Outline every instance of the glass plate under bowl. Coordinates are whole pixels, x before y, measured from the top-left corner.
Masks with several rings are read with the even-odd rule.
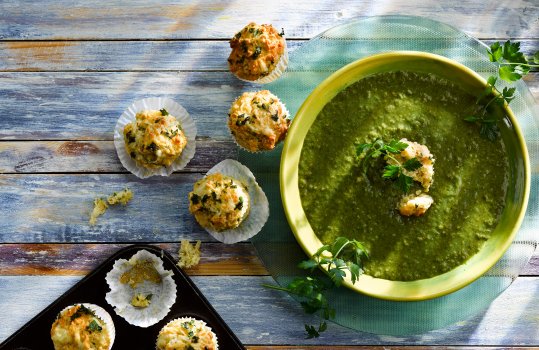
[[[530,200],[525,218],[515,240],[499,262],[479,279],[458,291],[445,296],[425,301],[407,302],[397,302],[377,299],[356,293],[344,288],[334,289],[329,296],[331,305],[337,309],[335,323],[354,329],[378,334],[401,335],[422,333],[430,330],[442,328],[466,319],[486,309],[489,304],[508,287],[531,258],[537,244],[537,238],[533,231],[539,221],[538,177],[535,169],[539,169],[539,116],[535,110],[534,98],[522,81],[513,84],[517,91],[511,107],[522,129],[530,155],[530,164],[532,171]],[[307,42],[291,53],[288,68],[281,78],[266,86],[287,105],[292,115],[296,113],[300,105],[317,85],[334,72],[347,64],[364,57],[383,52],[408,50],[429,52],[450,58],[463,64],[485,77],[496,73],[496,66],[488,61],[485,45],[454,28],[439,22],[419,17],[401,16],[383,16],[354,20],[330,29]],[[281,203],[278,179],[281,146],[275,151],[256,157],[240,151],[240,160],[254,172],[269,198],[271,215],[263,231],[252,240],[268,270],[279,284],[283,286],[302,273],[297,268],[297,263],[306,257],[296,241],[286,221]]]

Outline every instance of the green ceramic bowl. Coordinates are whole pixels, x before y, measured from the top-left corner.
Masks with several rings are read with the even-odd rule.
[[[283,204],[288,221],[297,240],[307,254],[311,257],[322,244],[311,227],[302,207],[298,185],[298,167],[304,140],[311,126],[324,106],[341,91],[358,80],[375,73],[404,70],[435,74],[454,82],[470,93],[477,95],[486,87],[486,81],[475,72],[457,62],[444,57],[428,53],[404,51],[374,55],[354,62],[337,71],[320,84],[307,98],[297,113],[287,136],[282,153],[280,172],[280,182]],[[505,208],[493,234],[480,251],[463,264],[446,273],[431,278],[407,282],[386,280],[364,275],[353,285],[347,275],[344,285],[356,291],[377,298],[399,301],[424,300],[441,296],[457,290],[474,281],[487,271],[499,260],[510,245],[525,215],[530,186],[530,173],[528,153],[521,131],[511,110],[505,105],[508,120],[501,127],[501,134],[510,157],[510,176]]]

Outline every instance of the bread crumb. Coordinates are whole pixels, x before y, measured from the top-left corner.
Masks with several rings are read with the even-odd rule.
[[[177,264],[180,268],[189,268],[195,266],[199,263],[200,259],[200,248],[201,242],[199,239],[194,246],[187,240],[181,240],[180,248],[178,252],[179,256],[179,260]]]
[[[97,217],[103,214],[104,214],[108,207],[107,203],[104,199],[100,198],[96,198],[94,201],[94,207],[89,220],[90,225],[95,225],[97,220]]]
[[[94,198],[94,207],[89,220],[90,225],[95,225],[98,217],[104,214],[110,205],[115,205],[119,203],[125,206],[133,197],[133,192],[127,188],[119,192],[115,192],[107,198]]]
[[[119,192],[115,192],[111,195],[109,196],[107,200],[108,204],[113,205],[120,203],[121,204],[125,206],[133,197],[133,192],[129,189],[127,188]]]

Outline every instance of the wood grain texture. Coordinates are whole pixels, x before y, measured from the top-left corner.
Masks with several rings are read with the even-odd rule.
[[[227,114],[234,99],[241,94],[243,89],[254,89],[253,85],[237,80],[231,73],[217,72],[160,72],[56,73],[29,73],[0,73],[0,108],[3,112],[0,139],[31,140],[112,140],[114,127],[119,117],[126,108],[136,100],[149,97],[169,97],[183,105],[197,123],[199,137],[220,140],[232,140],[226,124]]]
[[[0,179],[0,210],[3,214],[3,223],[0,228],[0,242],[8,243],[23,242],[177,242],[181,239],[202,240],[213,240],[194,220],[188,209],[187,195],[192,189],[194,182],[204,175],[195,173],[174,174],[166,178],[156,177],[142,180],[130,174],[96,175],[3,175]],[[126,187],[132,188],[135,198],[126,206],[116,206],[109,208],[105,214],[99,217],[96,226],[89,226],[88,221],[94,198],[107,196]]]
[[[232,140],[226,124],[227,114],[234,99],[244,91],[261,89],[257,86],[240,81],[227,72],[36,72],[0,72],[0,110],[4,111],[2,115],[2,128],[0,128],[0,140],[112,140],[114,127],[121,113],[134,101],[142,98],[159,96],[172,98],[183,105],[197,123],[199,137],[217,140]],[[539,100],[539,73],[531,73],[526,80],[533,95]]]
[[[230,51],[228,41],[28,41],[0,42],[0,71],[172,71],[200,71],[215,70],[228,71],[227,60]],[[521,50],[528,56],[539,49],[539,40],[521,40]],[[306,41],[287,40],[287,48],[291,52],[301,46]],[[493,40],[484,40],[489,46]],[[362,52],[357,52],[358,57],[366,54]]]
[[[227,1],[209,0],[194,2],[132,0],[128,2],[119,0],[109,1],[105,4],[99,1],[56,1],[43,6],[42,2],[9,0],[0,3],[0,39],[157,39],[229,38],[250,21],[273,24],[277,27],[284,27],[290,38],[311,37],[326,29],[357,17],[397,14],[412,14],[442,21],[457,27],[476,37],[489,38],[530,38],[537,37],[539,22],[537,16],[539,5],[534,0],[518,0],[504,3],[502,7],[497,2],[466,0],[456,3],[428,0],[418,3],[404,0],[380,1],[375,5],[369,0],[354,1],[338,0],[333,1],[315,0],[260,2],[245,0]]]
[[[274,345],[287,346],[291,344],[302,346],[314,345],[331,347],[341,345],[402,346],[407,345],[475,346],[487,344],[493,346],[537,346],[539,342],[539,331],[537,327],[539,308],[537,301],[539,277],[519,278],[499,297],[490,306],[486,311],[470,319],[446,328],[410,336],[381,336],[362,332],[358,332],[330,323],[327,331],[317,339],[305,339],[303,324],[318,322],[315,318],[304,314],[299,304],[289,297],[286,293],[262,288],[261,283],[272,283],[271,277],[245,277],[223,276],[202,277],[194,276],[193,280],[221,316],[245,345],[255,345],[259,346]],[[80,279],[80,277],[58,276],[0,276],[0,307],[3,311],[0,315],[0,341],[16,330]]]
[[[86,275],[116,252],[129,244],[0,244],[0,275],[6,276],[27,275]],[[228,245],[217,243],[211,243],[203,242],[201,246],[201,259],[199,265],[184,270],[190,275],[216,276],[221,275],[269,275],[257,256],[254,247],[248,243]],[[156,245],[168,252],[177,260],[179,243],[162,243]]]
[[[53,276],[70,275],[86,275],[92,270],[114,253],[129,244],[110,243],[112,244],[0,244],[0,276],[33,275]],[[193,275],[215,276],[224,275],[265,275],[269,274],[258,257],[254,248],[250,243],[246,243],[230,245],[204,242],[201,246],[201,260],[199,265],[186,270],[188,274]],[[520,276],[539,276],[539,252],[536,252]],[[162,243],[156,245],[170,253],[173,257],[177,258],[179,243]]]
[[[113,141],[30,141],[26,142],[14,141],[8,141],[0,143],[0,173],[97,173],[125,173],[129,172],[121,165]],[[237,159],[237,145],[232,141],[216,141],[198,138],[196,145],[196,152],[194,157],[181,172],[205,172],[222,160],[230,158]]]

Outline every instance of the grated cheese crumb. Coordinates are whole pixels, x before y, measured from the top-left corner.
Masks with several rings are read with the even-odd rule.
[[[95,225],[97,220],[97,217],[103,214],[104,214],[108,207],[107,203],[104,199],[100,198],[96,198],[94,201],[94,207],[89,220],[90,225]]]
[[[114,192],[113,194],[109,196],[107,200],[108,204],[113,205],[120,203],[120,204],[125,205],[133,198],[133,192],[129,189],[127,188],[119,192]]]
[[[115,192],[107,198],[94,198],[94,207],[89,220],[90,225],[95,225],[98,217],[104,214],[110,205],[115,205],[120,203],[125,206],[133,197],[133,192],[127,188],[119,192]]]
[[[180,268],[189,268],[195,266],[199,263],[200,259],[200,248],[201,242],[199,239],[194,246],[187,240],[182,240],[180,246],[178,254],[179,254],[179,260],[177,264]]]

